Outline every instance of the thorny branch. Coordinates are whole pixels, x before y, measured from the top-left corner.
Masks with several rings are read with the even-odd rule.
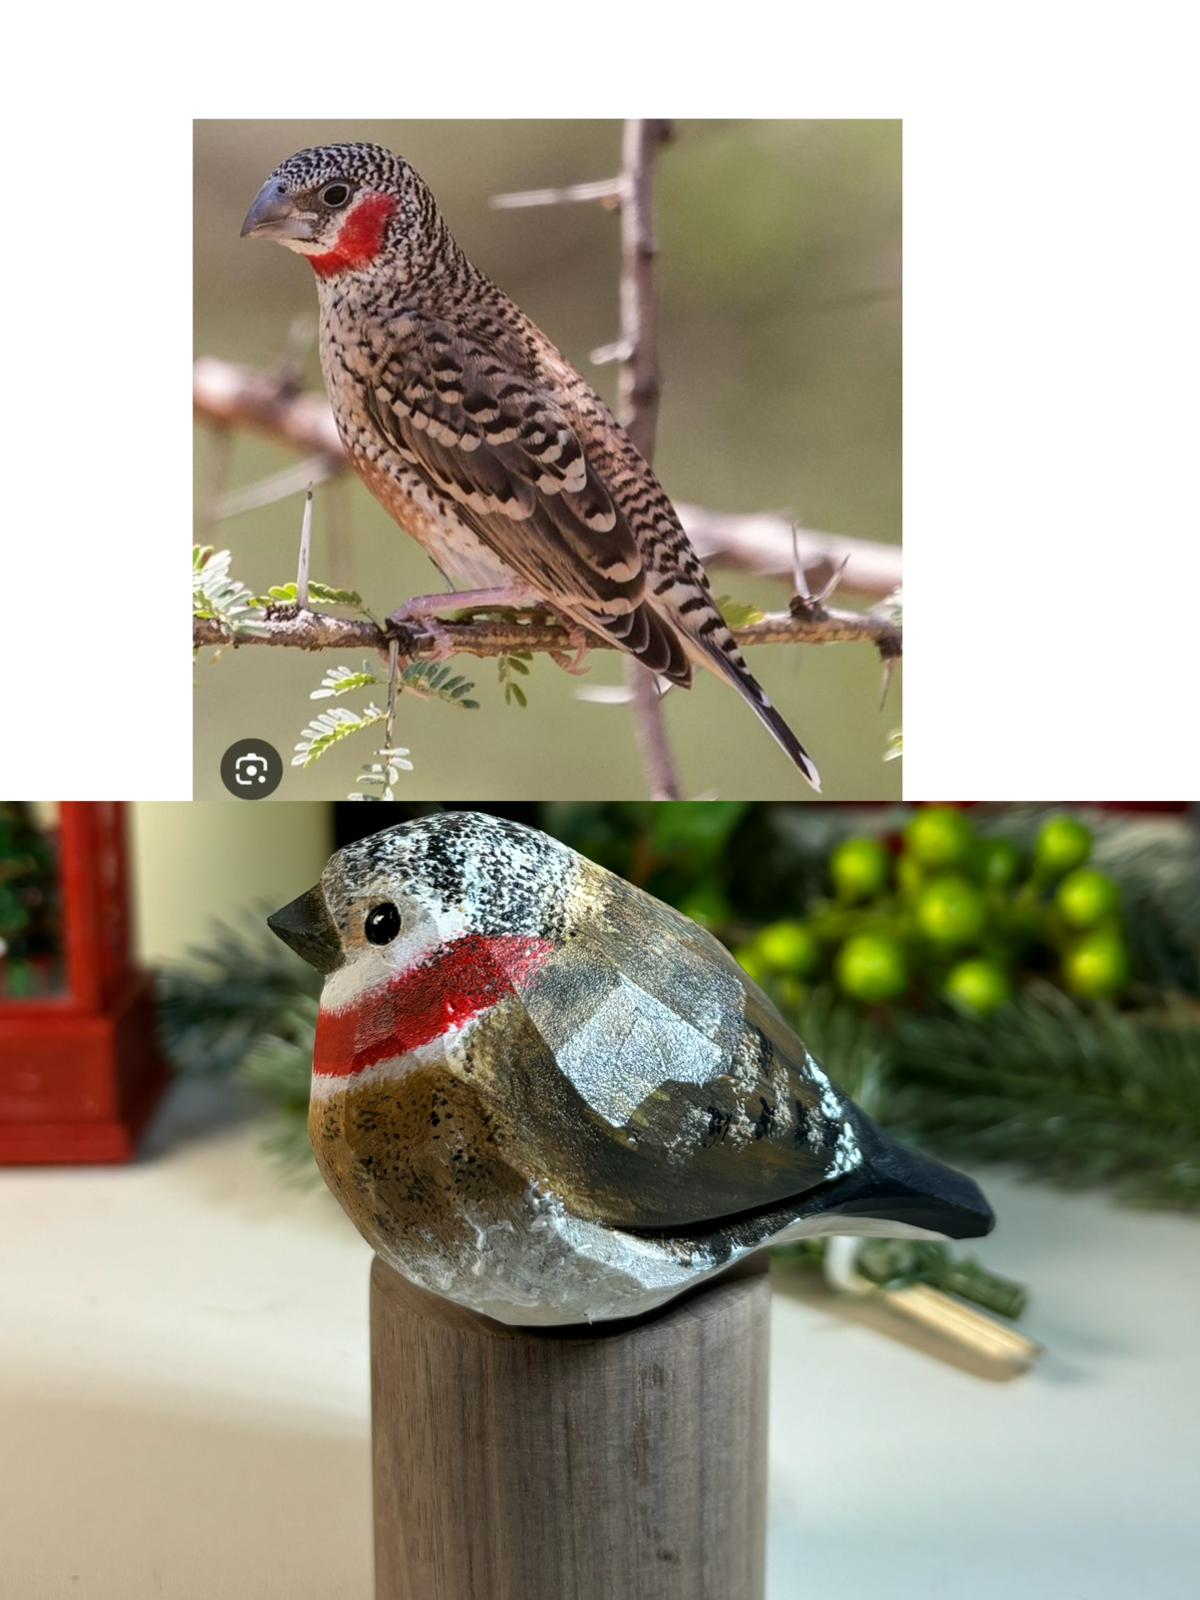
[[[436,641],[413,623],[387,628],[367,619],[342,618],[280,605],[270,607],[254,632],[231,636],[217,621],[193,618],[194,646],[278,646],[317,651],[329,649],[375,649],[386,651],[390,640],[398,637],[405,662],[435,653]],[[886,659],[902,654],[902,629],[885,607],[864,614],[830,609],[819,602],[797,599],[794,611],[766,614],[761,620],[731,629],[741,645],[872,643]],[[439,619],[439,627],[450,638],[456,651],[484,658],[519,653],[571,652],[574,643],[562,627],[552,620],[490,614],[467,621]],[[609,644],[598,637],[588,648],[607,649]]]
[[[661,382],[657,362],[657,299],[654,280],[654,262],[657,252],[652,209],[653,163],[658,150],[670,137],[670,124],[660,120],[629,119],[625,125],[621,203],[622,235],[621,324],[624,353],[621,367],[619,404],[622,422],[643,457],[651,461],[655,447]]]
[[[652,119],[627,119],[624,130],[620,200],[622,255],[620,299],[622,344],[618,412],[633,442],[648,462],[653,458],[661,386],[657,363],[657,302],[654,280],[654,260],[657,250],[653,227],[652,194],[653,162],[659,148],[670,136],[670,124]],[[634,659],[625,664],[638,743],[653,800],[678,800],[681,792],[666,730],[661,694],[653,675]]]

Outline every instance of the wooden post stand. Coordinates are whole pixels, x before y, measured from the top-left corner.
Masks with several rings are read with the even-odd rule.
[[[371,1278],[371,1310],[376,1600],[762,1600],[764,1586],[769,1289],[764,1256],[640,1322],[533,1332],[504,1326],[417,1290],[377,1258]]]

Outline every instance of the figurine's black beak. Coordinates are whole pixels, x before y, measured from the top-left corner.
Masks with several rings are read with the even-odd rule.
[[[316,969],[325,974],[333,973],[343,962],[343,952],[338,931],[330,916],[320,887],[314,887],[267,918],[267,923],[273,932]]]
[[[258,193],[242,225],[241,236],[251,235],[281,239],[293,238],[307,241],[312,239],[314,218],[296,210],[294,199],[279,180],[269,179]]]

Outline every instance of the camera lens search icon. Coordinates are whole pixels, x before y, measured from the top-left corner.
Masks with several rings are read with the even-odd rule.
[[[249,752],[236,758],[234,762],[234,781],[239,786],[246,786],[256,783],[265,783],[268,769],[268,762],[266,756],[258,752]]]
[[[281,756],[269,742],[259,739],[242,739],[231,745],[223,755],[220,766],[222,780],[229,793],[239,799],[255,800],[267,798],[278,788],[284,772]]]

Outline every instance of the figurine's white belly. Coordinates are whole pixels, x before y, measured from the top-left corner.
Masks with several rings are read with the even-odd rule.
[[[529,1190],[525,1217],[497,1222],[464,1212],[476,1238],[460,1258],[447,1255],[444,1244],[410,1229],[391,1248],[375,1245],[383,1260],[418,1286],[509,1325],[546,1326],[598,1322],[644,1315],[760,1249],[798,1239],[833,1235],[941,1239],[943,1235],[905,1223],[819,1214],[799,1219],[756,1245],[725,1245],[717,1252],[700,1243],[659,1240],[616,1230],[569,1215],[559,1199]]]
[[[718,1259],[702,1246],[687,1245],[685,1255],[675,1245],[633,1235],[570,1216],[557,1198],[529,1189],[525,1216],[494,1222],[467,1210],[464,1217],[476,1234],[471,1246],[459,1256],[448,1255],[444,1243],[409,1229],[388,1246],[375,1245],[383,1260],[419,1286],[510,1325],[542,1326],[611,1320],[643,1314],[729,1264],[732,1257]]]

